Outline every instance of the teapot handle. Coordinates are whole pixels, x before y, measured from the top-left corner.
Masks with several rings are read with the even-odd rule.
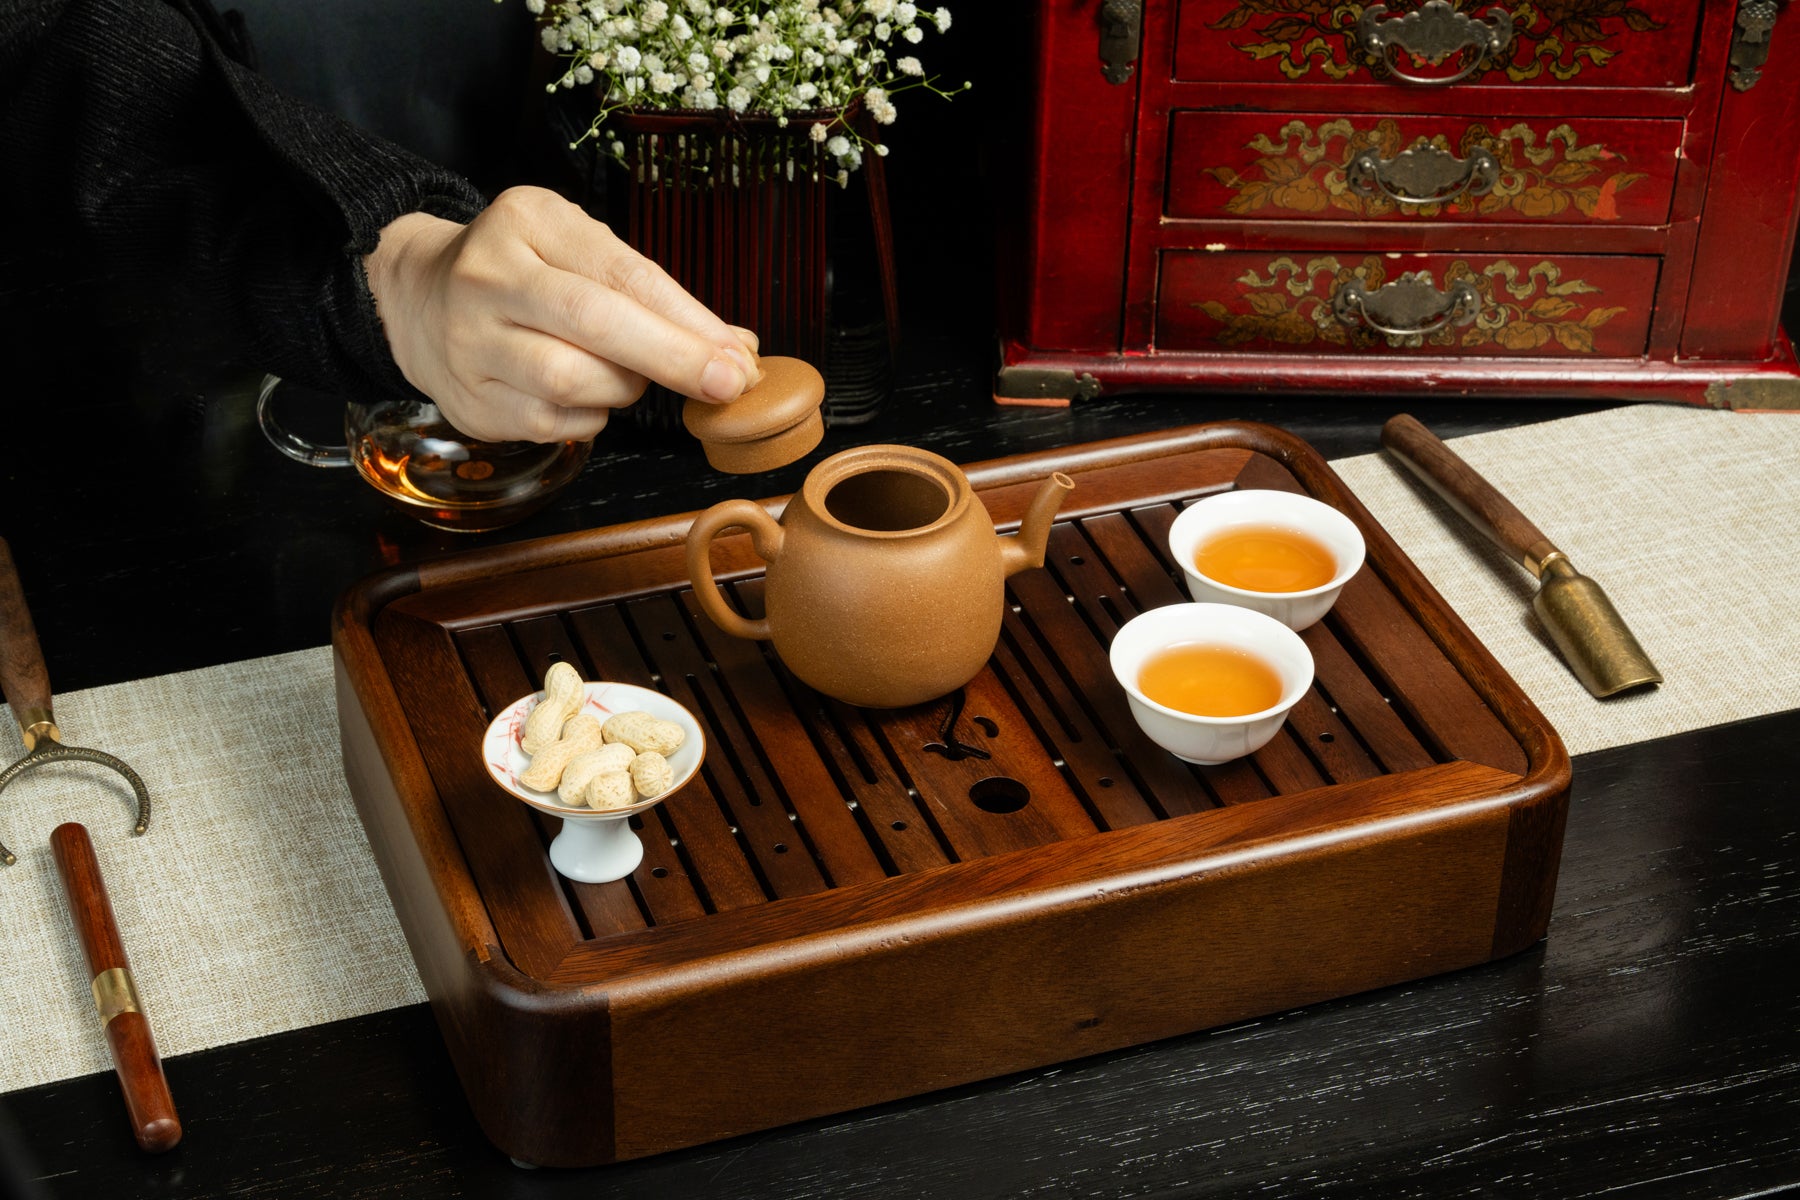
[[[703,612],[724,631],[736,637],[753,640],[767,640],[771,637],[768,619],[748,620],[727,604],[713,576],[710,555],[712,540],[723,530],[734,527],[748,530],[759,557],[772,564],[779,555],[784,537],[783,529],[759,504],[743,499],[734,499],[717,504],[699,514],[689,531],[687,539],[687,563],[696,598]]]

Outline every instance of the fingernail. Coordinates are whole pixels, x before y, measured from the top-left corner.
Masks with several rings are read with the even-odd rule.
[[[747,328],[739,326],[729,326],[747,349],[753,352],[760,352],[760,339],[755,332]]]
[[[727,348],[725,352],[735,361],[743,372],[748,387],[753,387],[761,380],[762,372],[756,359],[745,350],[737,348]]]
[[[748,376],[746,372],[724,356],[716,356],[709,361],[702,373],[701,382],[702,389],[706,395],[716,400],[725,401],[736,399],[745,389]]]

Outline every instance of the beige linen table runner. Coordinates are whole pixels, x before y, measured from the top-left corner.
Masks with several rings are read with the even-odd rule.
[[[48,847],[49,830],[66,819],[89,825],[158,1043],[165,1057],[416,1002],[425,998],[341,773],[329,648],[315,649],[58,696],[58,717],[70,741],[115,752],[142,773],[158,806],[147,837],[128,837],[129,792],[110,772],[74,763],[29,773],[10,786],[0,807],[0,835],[19,855],[19,865],[0,871],[0,942],[7,959],[0,992],[10,1054],[0,1057],[0,1092],[111,1068]],[[1341,460],[1334,467],[1530,695],[1576,754],[1800,705],[1800,662],[1792,614],[1800,588],[1800,417],[1639,406],[1459,439],[1453,445],[1604,587],[1668,680],[1658,690],[1595,702],[1566,671],[1528,616],[1532,581],[1382,455]],[[0,733],[1,757],[18,753],[17,736]]]

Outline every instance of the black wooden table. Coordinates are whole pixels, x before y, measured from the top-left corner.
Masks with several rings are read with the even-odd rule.
[[[1793,982],[1800,935],[1799,711],[1579,757],[1557,903],[1548,942],[1503,962],[1226,1028],[606,1169],[521,1171],[485,1143],[468,1110],[427,1006],[419,1005],[175,1058],[166,1067],[188,1131],[181,1148],[159,1159],[135,1151],[110,1073],[0,1096],[5,1163],[34,1196],[1002,1197],[1025,1196],[1767,1196],[1800,1185],[1800,1005]],[[1250,417],[1289,427],[1330,457],[1376,451],[1379,425],[1403,403],[1385,398],[1125,397],[1059,410],[999,409],[990,403],[983,319],[925,310],[910,328],[898,388],[872,425],[832,431],[807,463],[749,482],[708,471],[695,445],[644,422],[618,421],[580,480],[556,507],[498,535],[440,535],[388,510],[350,474],[311,470],[278,457],[253,427],[254,374],[195,367],[180,354],[76,349],[73,335],[14,361],[0,465],[0,533],[12,542],[58,692],[323,644],[334,596],[369,570],[477,545],[695,509],[732,495],[790,492],[819,456],[864,441],[911,441],[962,462],[1209,419]],[[1469,398],[1406,404],[1444,437],[1573,414],[1569,404]]]

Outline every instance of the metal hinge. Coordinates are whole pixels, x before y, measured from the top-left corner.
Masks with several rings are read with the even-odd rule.
[[[1130,78],[1140,50],[1143,0],[1105,0],[1099,11],[1100,32],[1099,49],[1103,76],[1110,84],[1126,83]]]
[[[1790,411],[1800,410],[1800,378],[1781,375],[1749,375],[1733,379],[1718,380],[1708,385],[1705,392],[1705,402],[1713,408],[1739,410]]]
[[[1029,367],[1007,367],[998,371],[993,392],[997,400],[1029,401],[1080,401],[1100,395],[1101,385],[1092,373],[1077,374],[1071,370]]]
[[[1772,33],[1782,8],[1776,0],[1739,0],[1730,52],[1730,83],[1739,92],[1747,91],[1759,81],[1770,50]]]

